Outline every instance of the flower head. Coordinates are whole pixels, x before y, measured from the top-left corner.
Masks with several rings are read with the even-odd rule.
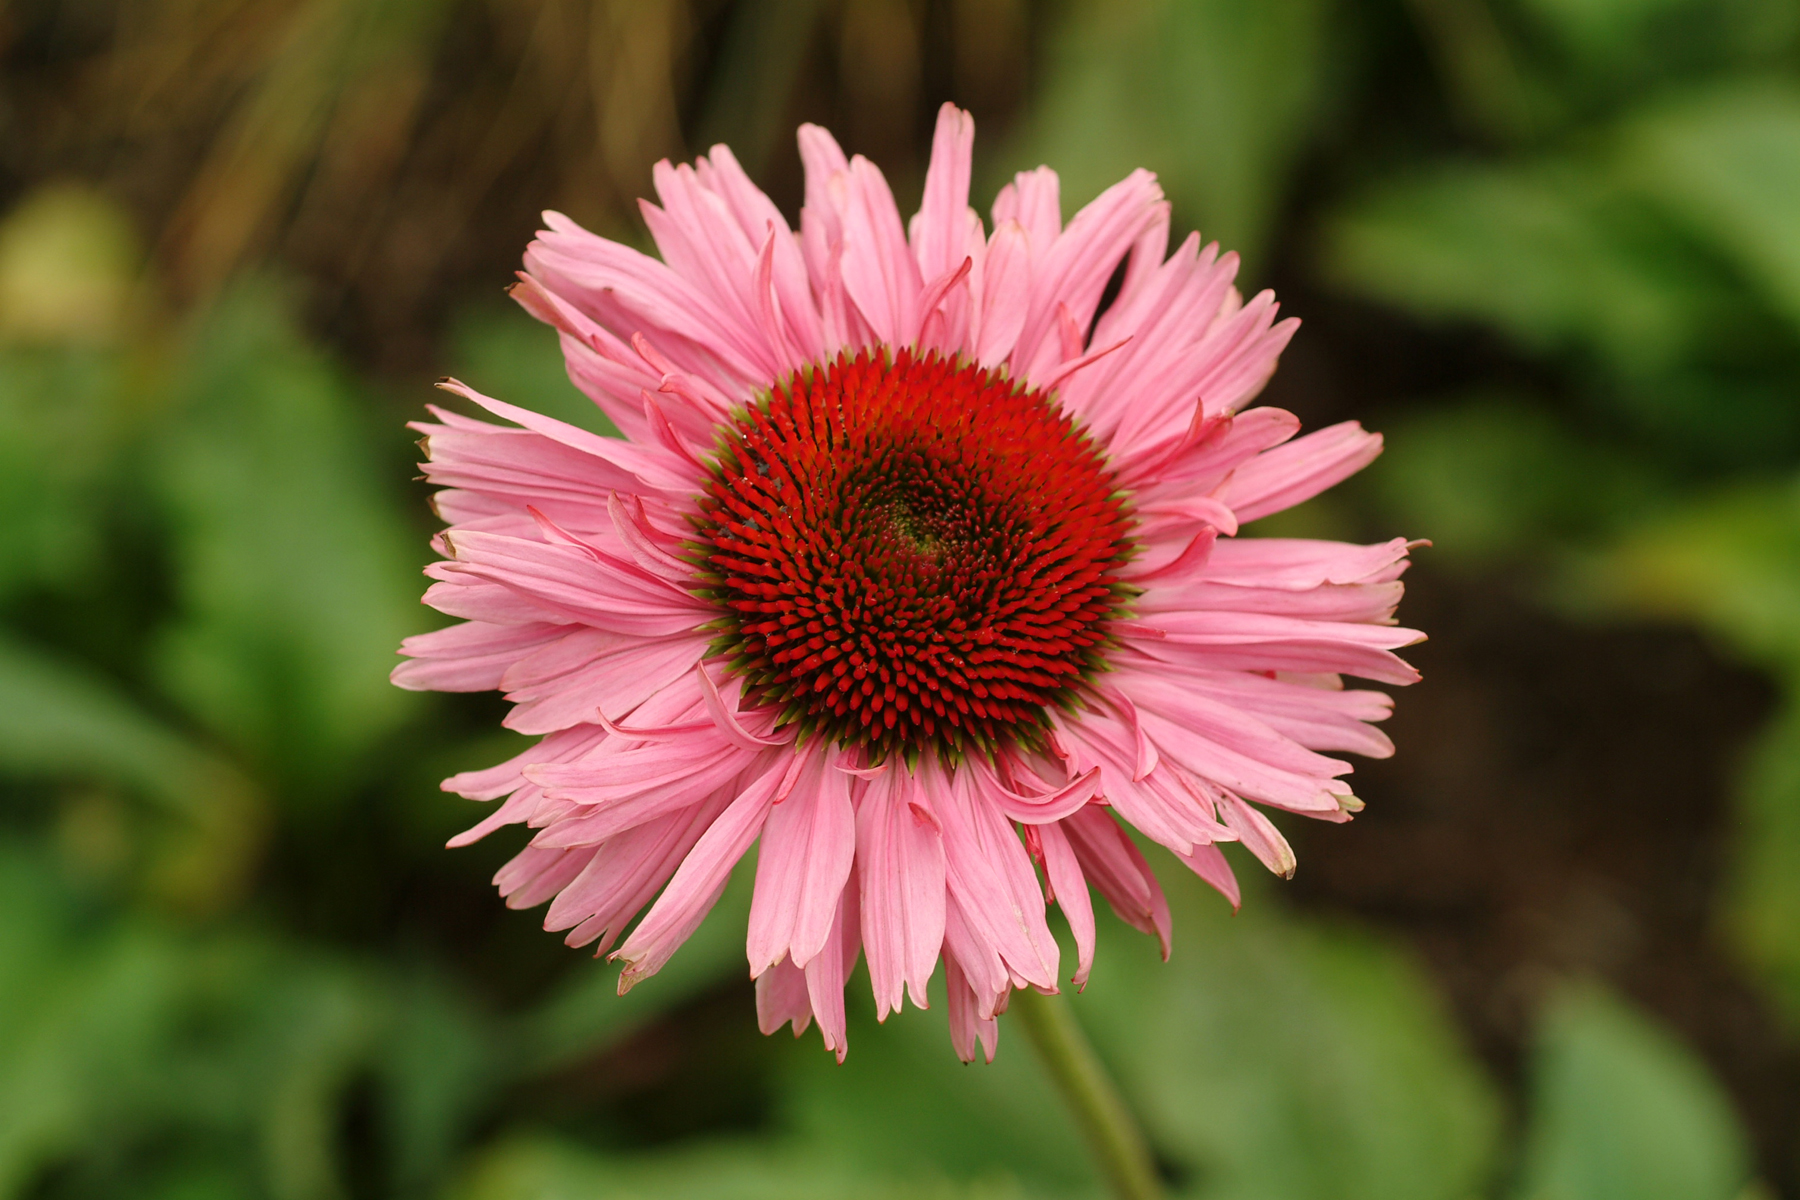
[[[1168,255],[1169,211],[1151,175],[1137,171],[1062,225],[1054,173],[1021,173],[996,199],[991,233],[967,203],[973,121],[949,105],[940,114],[922,207],[906,232],[881,172],[810,125],[799,132],[808,185],[797,235],[722,146],[690,167],[657,166],[658,205],[643,207],[661,262],[548,214],[513,295],[559,332],[571,377],[626,435],[607,439],[446,382],[507,426],[440,411],[421,428],[443,519],[427,602],[463,622],[406,642],[401,687],[506,692],[510,728],[542,739],[516,760],[446,780],[445,789],[501,805],[452,846],[519,822],[538,831],[495,881],[514,908],[550,901],[546,927],[624,962],[620,990],[657,971],[702,920],[751,844],[760,845],[746,947],[764,1031],[818,1022],[827,1048],[845,1054],[844,979],[866,955],[879,1016],[926,997],[941,960],[952,1042],[963,1059],[994,1052],[997,1017],[1015,986],[1055,990],[1062,972],[1045,905],[1066,914],[1085,983],[1096,939],[1089,887],[1169,949],[1169,908],[1126,826],[1157,842],[1237,904],[1237,885],[1218,845],[1237,840],[1274,872],[1292,873],[1292,852],[1260,806],[1341,822],[1359,807],[1332,752],[1392,753],[1374,726],[1392,707],[1384,693],[1343,688],[1342,675],[1406,685],[1417,675],[1392,652],[1421,636],[1391,623],[1409,546],[1237,537],[1239,524],[1301,502],[1371,462],[1381,441],[1351,422],[1298,438],[1293,415],[1250,407],[1294,329],[1266,291],[1245,304],[1233,286],[1237,259],[1191,237]]]

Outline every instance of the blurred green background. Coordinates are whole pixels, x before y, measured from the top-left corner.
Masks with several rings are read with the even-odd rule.
[[[978,192],[1041,160],[1062,171],[1066,212],[1135,165],[1159,171],[1181,224],[1220,239],[1306,323],[1267,397],[1315,424],[1355,416],[1389,434],[1389,453],[1363,477],[1264,531],[1338,537],[1424,536],[1404,616],[1433,634],[1392,727],[1400,756],[1358,768],[1368,811],[1351,827],[1291,828],[1303,865],[1289,886],[1258,879],[1240,917],[1173,870],[1174,961],[1114,922],[1077,1012],[1140,1110],[1173,1193],[1216,1200],[1719,1200],[1800,1196],[1800,3],[1777,0],[0,0],[0,1198],[850,1198],[1095,1196],[1096,1176],[1025,1043],[1008,1031],[992,1068],[956,1065],[937,1010],[876,1024],[857,997],[847,1066],[805,1041],[758,1036],[742,957],[743,871],[717,914],[657,979],[618,1000],[611,972],[497,903],[487,883],[518,831],[454,853],[440,847],[476,815],[435,781],[515,751],[496,697],[413,696],[385,683],[399,638],[440,621],[417,604],[431,521],[404,428],[446,372],[514,401],[586,421],[550,336],[499,295],[544,206],[639,245],[650,163],[726,140],[790,214],[801,194],[793,126],[814,119],[883,165],[910,211],[937,103],[955,99],[978,118]]]

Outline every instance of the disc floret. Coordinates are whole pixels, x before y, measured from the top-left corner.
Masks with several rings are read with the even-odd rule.
[[[779,383],[725,427],[696,522],[702,585],[721,610],[719,646],[761,699],[783,706],[784,718],[836,741],[867,746],[872,758],[932,749],[953,758],[964,750],[1038,740],[1051,704],[1069,704],[1098,667],[1124,591],[1117,574],[1130,557],[1130,514],[1102,452],[1050,396],[959,360],[904,351],[848,354]]]

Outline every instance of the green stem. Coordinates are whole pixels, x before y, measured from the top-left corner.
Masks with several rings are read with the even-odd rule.
[[[1025,987],[1014,992],[1009,1007],[1035,1048],[1085,1136],[1112,1191],[1121,1200],[1159,1200],[1164,1193],[1144,1135],[1074,1016],[1065,996],[1043,995]]]

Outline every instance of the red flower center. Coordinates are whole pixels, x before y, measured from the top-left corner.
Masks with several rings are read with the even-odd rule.
[[[706,591],[725,612],[721,645],[760,700],[783,705],[786,717],[835,740],[869,746],[873,755],[935,747],[948,754],[1036,738],[1051,702],[1066,702],[1097,663],[1123,592],[1117,573],[1128,558],[1130,516],[1100,449],[1048,397],[975,367],[903,350],[893,357],[866,352],[802,372],[741,414],[727,431],[698,518]]]

